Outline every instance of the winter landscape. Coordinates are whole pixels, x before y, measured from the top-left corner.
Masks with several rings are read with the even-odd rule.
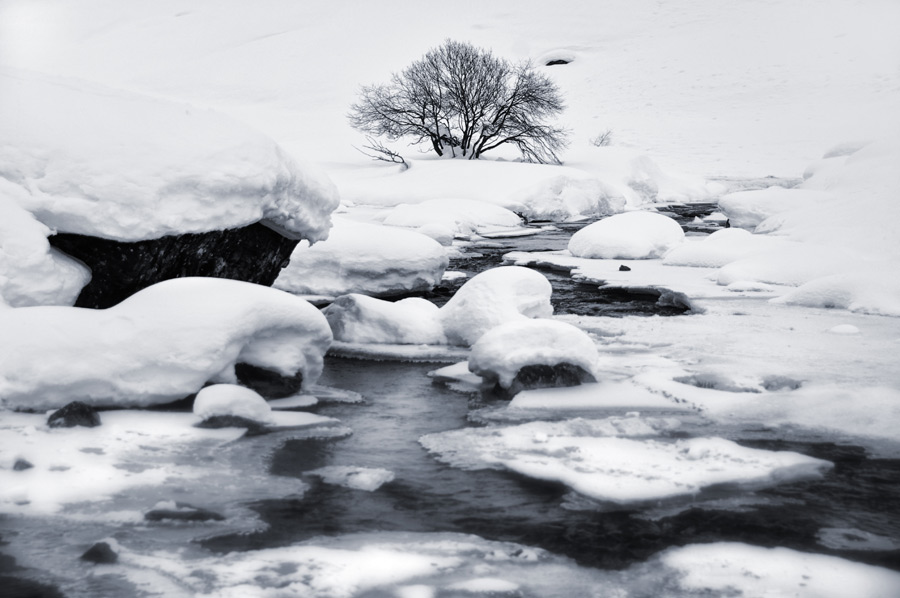
[[[0,0],[0,595],[14,597],[609,597],[900,597],[900,233],[900,4],[892,0],[743,0],[396,3],[387,2]],[[507,74],[500,92],[468,83],[490,108],[465,108],[454,89],[429,85],[460,55]],[[421,116],[432,104],[455,112]]]

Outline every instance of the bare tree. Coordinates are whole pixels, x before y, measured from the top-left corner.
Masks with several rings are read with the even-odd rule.
[[[440,156],[476,159],[486,152],[505,144],[515,144],[525,160],[543,163],[559,163],[558,152],[567,145],[567,131],[547,123],[563,110],[564,106],[557,87],[550,79],[535,70],[530,63],[512,64],[468,43],[447,40],[443,45],[432,50],[398,74],[394,74],[389,83],[362,87],[359,100],[351,106],[349,121],[354,128],[372,136],[384,136],[392,140],[409,138],[413,144],[427,143]]]

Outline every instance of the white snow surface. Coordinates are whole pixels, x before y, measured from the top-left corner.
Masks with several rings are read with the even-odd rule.
[[[394,302],[390,302],[359,294],[348,294],[339,297],[323,311],[331,327],[335,340],[353,343],[424,344],[446,344],[447,340],[439,318],[439,307],[425,299],[413,297]]]
[[[520,227],[522,223],[521,218],[513,212],[503,207],[482,201],[451,197],[427,200],[413,204],[404,203],[396,206],[389,211],[383,222],[386,225],[420,229],[425,226],[436,226],[448,230],[454,235],[469,235],[499,229],[512,229]]]
[[[563,363],[571,364],[579,367],[596,378],[596,370],[599,358],[596,346],[590,337],[580,329],[568,323],[544,318],[508,322],[490,329],[473,345],[468,363],[469,370],[490,382],[498,382],[502,388],[509,388],[520,369],[529,365],[544,365],[553,366]]]
[[[444,248],[432,238],[413,231],[338,218],[336,218],[328,240],[311,246],[302,240],[291,255],[289,265],[282,270],[273,286],[300,295],[321,295],[334,297],[350,293],[361,293],[371,295],[390,295],[413,291],[428,290],[440,282],[448,261]]]
[[[263,423],[273,423],[272,409],[263,397],[251,389],[242,386],[231,384],[215,384],[203,388],[197,393],[193,405],[193,413],[204,420],[217,416],[236,416]]]
[[[289,235],[316,241],[327,237],[331,213],[339,203],[333,184],[313,167],[302,168],[271,139],[219,113],[185,104],[145,97],[71,79],[60,79],[4,68],[0,72],[0,165],[0,177],[24,190],[11,197],[53,230],[127,241],[151,239],[167,235],[236,228],[265,219]]]
[[[533,270],[517,266],[502,266],[482,272],[468,280],[440,310],[439,317],[446,335],[451,344],[471,346],[487,331],[501,324],[512,321],[520,321],[530,318],[549,318],[554,310],[549,300],[553,289],[545,276]]]
[[[779,186],[773,186],[765,189],[750,191],[744,191],[727,194],[718,200],[719,209],[723,212],[730,222],[731,226],[753,231],[758,225],[771,216],[798,209],[809,210],[821,209],[822,204],[833,198],[829,193],[820,191],[797,188],[786,189]]]
[[[663,257],[665,253],[683,241],[684,233],[679,224],[667,216],[658,213],[645,211],[635,211],[615,215],[591,224],[577,231],[569,241],[568,249],[571,254],[577,257],[607,259],[646,259]]]
[[[792,452],[776,452],[744,447],[723,438],[695,438],[673,441],[627,438],[654,434],[656,421],[637,418],[611,418],[604,420],[587,420],[578,418],[556,422],[534,422],[512,426],[496,426],[484,428],[468,428],[423,436],[419,442],[441,461],[463,469],[507,469],[529,477],[561,482],[580,494],[596,500],[627,504],[698,494],[705,487],[722,484],[753,487],[773,485],[790,480],[817,477],[833,465],[829,462]]]
[[[208,380],[234,382],[234,363],[244,362],[288,375],[302,372],[304,385],[314,384],[322,371],[323,357],[333,338],[325,317],[308,302],[275,289],[232,280],[209,278],[182,278],[157,283],[105,311],[69,307],[43,306],[0,310],[0,368],[0,394],[6,407],[45,409],[78,400],[97,405],[147,405],[172,401],[199,391]]]
[[[13,307],[40,305],[73,305],[83,287],[90,281],[90,272],[85,266],[50,247],[47,238],[51,231],[11,199],[12,195],[23,191],[4,178],[0,178],[0,306],[4,303]]]
[[[731,542],[715,542],[687,546],[666,551],[660,558],[662,564],[684,574],[678,582],[683,590],[748,597],[761,596],[776,598],[843,598],[849,595],[877,598],[889,598],[900,594],[900,572],[849,561],[829,555],[804,553],[786,548],[767,548]]]

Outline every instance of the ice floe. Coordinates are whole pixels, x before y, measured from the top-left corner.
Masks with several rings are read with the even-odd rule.
[[[579,493],[599,501],[627,504],[694,495],[709,487],[724,485],[758,487],[778,484],[789,480],[816,477],[833,466],[829,462],[792,452],[777,452],[748,448],[722,438],[694,438],[682,440],[636,439],[627,437],[654,435],[667,424],[665,420],[634,417],[599,420],[574,419],[556,423],[538,422],[503,427],[469,428],[422,436],[420,443],[440,460],[456,467],[467,469],[506,469],[533,478],[562,483]]]

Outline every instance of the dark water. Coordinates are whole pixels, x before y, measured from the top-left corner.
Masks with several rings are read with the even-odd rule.
[[[745,445],[775,450],[791,450],[834,462],[836,467],[822,479],[792,483],[754,492],[732,488],[715,488],[691,500],[647,505],[630,509],[577,500],[573,511],[571,496],[564,487],[498,471],[463,471],[438,463],[416,442],[420,435],[474,425],[466,421],[471,399],[429,382],[428,365],[329,359],[322,382],[364,393],[366,405],[325,405],[317,412],[339,418],[354,429],[354,435],[341,440],[288,442],[274,457],[271,472],[276,475],[301,477],[313,487],[301,500],[262,501],[252,506],[270,526],[264,533],[218,537],[203,544],[216,552],[241,551],[288,544],[316,536],[368,531],[460,532],[540,547],[572,558],[582,564],[607,569],[620,569],[642,561],[664,548],[701,542],[734,541],[836,555],[853,560],[900,570],[900,549],[858,550],[866,533],[900,540],[900,460],[869,459],[860,448],[823,443],[789,442],[768,437],[764,431],[718,430]],[[382,467],[394,471],[397,478],[372,493],[323,484],[303,473],[327,465]],[[856,530],[836,533],[844,545],[830,548],[819,536],[828,528]]]

